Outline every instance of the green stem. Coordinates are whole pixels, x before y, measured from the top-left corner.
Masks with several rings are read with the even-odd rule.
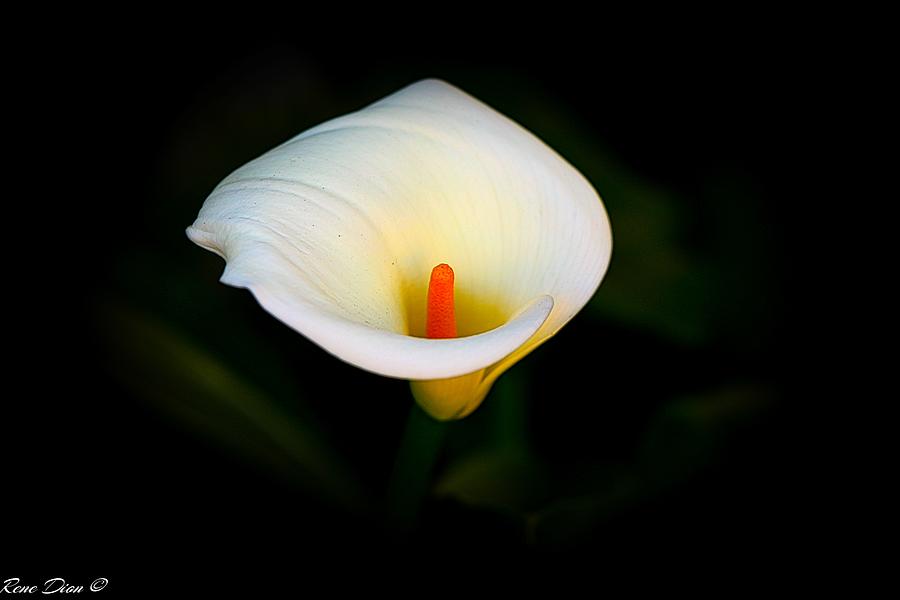
[[[387,516],[389,523],[399,533],[409,533],[416,524],[423,500],[428,490],[434,465],[439,455],[448,427],[448,422],[437,421],[425,413],[417,404],[413,403],[402,438],[387,492]]]
[[[490,399],[490,408],[493,412],[493,431],[494,439],[501,450],[515,452],[523,452],[527,450],[527,385],[526,376],[519,370],[505,374],[494,385]]]

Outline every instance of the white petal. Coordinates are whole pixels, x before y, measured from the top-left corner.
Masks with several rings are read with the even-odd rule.
[[[446,83],[428,79],[408,87],[364,109],[313,128],[237,170],[214,189],[188,233],[193,241],[224,256],[228,264],[222,282],[250,289],[265,309],[343,360],[379,374],[412,379],[450,378],[488,368],[490,382],[511,363],[505,356],[519,358],[560,329],[592,297],[610,261],[611,235],[606,212],[591,185],[572,167],[531,134],[482,103]],[[444,261],[456,272],[457,319],[461,339],[422,340],[426,288],[432,267]]]

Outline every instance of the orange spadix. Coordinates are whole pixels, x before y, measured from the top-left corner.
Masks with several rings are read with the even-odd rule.
[[[454,307],[454,271],[449,265],[442,263],[433,268],[430,279],[427,297],[426,324],[426,338],[457,338],[457,332]]]

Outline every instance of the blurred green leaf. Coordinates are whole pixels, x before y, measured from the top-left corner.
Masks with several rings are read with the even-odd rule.
[[[765,388],[746,385],[735,385],[704,394],[675,400],[663,406],[649,423],[635,460],[619,469],[606,470],[603,477],[593,479],[592,488],[572,497],[556,500],[526,518],[531,543],[554,548],[578,544],[589,539],[602,525],[622,512],[688,481],[727,456],[729,447],[739,441],[735,431],[754,422],[757,417],[771,405],[771,392]]]
[[[288,480],[347,509],[358,510],[363,506],[363,493],[353,476],[312,429],[282,411],[266,396],[168,325],[146,314],[115,304],[107,304],[100,316],[102,330],[105,335],[111,371],[125,387],[156,409],[245,456],[250,456],[263,463]]]
[[[526,517],[526,538],[531,545],[543,548],[561,549],[578,545],[593,538],[598,528],[610,518],[633,506],[638,496],[635,481],[627,476],[609,481],[605,488],[590,494],[559,500],[539,511],[531,513]]]
[[[534,457],[523,453],[500,449],[472,454],[448,467],[435,484],[434,493],[440,497],[451,497],[469,505],[514,511],[520,513],[533,509],[546,500],[547,484],[547,474],[542,464]]]
[[[699,344],[707,340],[714,331],[716,315],[716,276],[712,263],[696,252],[690,251],[685,245],[687,221],[683,204],[672,194],[654,187],[630,175],[619,165],[608,165],[598,183],[610,214],[614,236],[613,258],[602,286],[589,307],[595,314],[630,325],[652,330],[683,343]]]
[[[724,448],[735,441],[736,430],[746,425],[770,405],[771,393],[764,388],[749,386],[730,386],[710,393],[678,399],[662,407],[648,426],[639,453],[638,464],[648,485],[661,488],[681,481],[718,460]]]
[[[453,498],[473,507],[519,512],[535,508],[546,501],[547,479],[546,470],[531,453],[528,440],[527,405],[529,400],[528,387],[529,374],[526,369],[514,367],[496,381],[482,408],[461,427],[454,429],[459,443],[448,465],[435,483],[433,491],[436,496]],[[473,427],[481,430],[477,437],[463,435]],[[481,448],[473,453],[472,447]]]

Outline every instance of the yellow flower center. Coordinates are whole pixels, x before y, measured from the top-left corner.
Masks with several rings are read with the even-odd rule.
[[[441,263],[432,269],[430,278],[407,279],[404,283],[402,297],[406,328],[403,332],[410,336],[439,339],[471,336],[489,331],[505,324],[519,307],[492,297],[492,293],[484,293],[465,278],[456,281],[454,271],[447,263]],[[429,322],[441,323],[438,330],[432,332]]]

